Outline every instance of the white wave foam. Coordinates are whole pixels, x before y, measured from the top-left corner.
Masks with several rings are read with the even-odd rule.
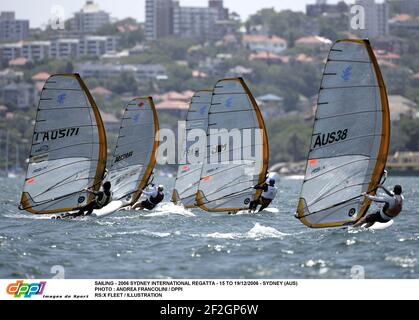
[[[281,238],[289,234],[282,233],[274,228],[261,225],[257,222],[254,227],[245,233],[221,233],[217,232],[208,234],[193,234],[190,236],[196,237],[200,237],[220,239],[228,239],[232,240],[239,239],[250,239],[259,240],[273,238]]]
[[[172,203],[164,203],[164,204],[157,206],[154,212],[152,212],[148,213],[142,216],[147,217],[156,217],[172,215],[174,214],[189,217],[195,217],[195,215],[191,211],[187,209],[182,206],[176,205]]]
[[[112,234],[115,235],[142,235],[160,238],[163,238],[171,236],[171,233],[167,232],[155,232],[143,229],[141,230],[131,231],[119,232]]]
[[[279,231],[274,228],[270,227],[266,227],[257,223],[256,223],[254,227],[249,231],[247,232],[247,236],[251,238],[257,239],[272,238],[281,238],[286,235],[289,235]]]

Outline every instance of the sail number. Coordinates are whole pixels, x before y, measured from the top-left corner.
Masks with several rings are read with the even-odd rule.
[[[81,128],[72,128],[55,130],[44,132],[36,133],[36,137],[35,140],[37,141],[41,140],[43,142],[53,140],[61,139],[67,137],[77,136],[79,133],[79,129]]]
[[[346,140],[348,136],[348,129],[344,129],[342,130],[335,131],[325,134],[318,134],[315,141],[313,148],[314,149],[317,147],[322,147],[332,143]]]

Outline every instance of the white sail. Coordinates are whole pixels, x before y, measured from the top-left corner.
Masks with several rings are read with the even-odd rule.
[[[100,187],[106,164],[106,136],[99,111],[90,93],[78,74],[70,75],[53,75],[45,83],[39,102],[26,177],[21,200],[20,208],[36,214],[46,214],[71,211],[84,206],[93,200],[93,196],[82,189],[89,188],[97,191]]]
[[[374,193],[384,171],[388,152],[390,129],[389,111],[386,91],[380,70],[368,40],[343,40],[335,43],[330,52],[324,71],[320,89],[310,150],[297,213],[297,217],[306,225],[314,228],[335,227],[356,222],[367,213],[370,202],[360,195],[364,192]]]
[[[189,161],[194,152],[196,152],[193,147],[196,142],[187,140],[182,143],[185,148],[180,156],[180,163],[183,163],[178,167],[178,171],[172,198],[173,203],[182,203],[187,208],[195,207],[196,196],[198,189],[205,154],[199,155],[203,158],[199,161]],[[202,130],[206,133],[208,124],[208,112],[211,104],[212,90],[203,90],[195,93],[191,101],[186,120],[186,136],[193,130],[198,129]]]
[[[196,201],[203,210],[213,212],[238,211],[249,208],[250,201],[260,198],[261,190],[255,190],[253,186],[262,184],[266,178],[269,157],[267,137],[264,122],[262,116],[255,100],[242,78],[220,80],[214,88],[208,120],[207,141],[208,147],[204,164],[202,170],[198,193]],[[230,138],[231,134],[237,137],[231,144]],[[238,138],[241,139],[240,145],[236,145]]]
[[[113,197],[114,200],[122,200],[124,204],[129,205],[134,203],[140,198],[142,190],[146,187],[152,174],[156,160],[156,154],[158,146],[158,133],[159,127],[157,113],[152,98],[139,98],[131,100],[126,107],[122,120],[119,135],[113,157],[112,165],[108,175],[107,180],[111,182]]]

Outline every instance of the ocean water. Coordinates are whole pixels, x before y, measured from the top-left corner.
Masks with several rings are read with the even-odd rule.
[[[174,278],[239,278],[266,279],[291,278],[298,279],[315,278],[348,279],[364,274],[366,278],[419,278],[419,177],[391,177],[386,184],[390,186],[398,182],[404,186],[406,201],[404,211],[391,228],[380,231],[331,229],[319,230],[309,229],[293,217],[302,180],[290,178],[282,178],[279,184],[280,190],[271,210],[260,215],[241,215],[211,214],[197,210],[185,210],[166,202],[155,212],[122,212],[103,219],[86,218],[80,221],[55,221],[43,216],[36,216],[17,210],[23,179],[0,179],[3,188],[0,198],[0,278],[52,278],[58,275],[67,278]],[[174,180],[167,178],[159,178],[155,182],[167,185],[167,202]]]

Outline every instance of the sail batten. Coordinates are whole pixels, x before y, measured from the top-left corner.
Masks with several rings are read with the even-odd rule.
[[[369,42],[365,40],[343,40],[335,43],[329,54],[321,82],[311,144],[297,212],[297,217],[307,226],[317,228],[341,226],[354,223],[364,216],[370,204],[361,194],[367,192],[374,194],[382,176],[387,158],[390,130],[389,110],[385,87],[379,67]]]
[[[27,171],[21,199],[20,208],[34,214],[45,214],[71,211],[84,206],[93,200],[93,196],[83,190],[89,188],[95,191],[99,189],[106,163],[106,138],[103,123],[98,109],[94,100],[86,86],[78,74],[52,75],[45,84],[39,101]]]

